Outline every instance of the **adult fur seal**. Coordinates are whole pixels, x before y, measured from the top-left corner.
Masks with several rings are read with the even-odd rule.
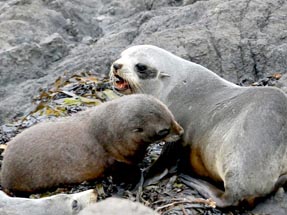
[[[85,208],[91,204],[96,202],[97,196],[94,190],[88,190],[79,193],[73,194],[60,194],[49,197],[42,198],[38,199],[33,199],[13,197],[8,196],[4,192],[0,191],[0,214],[3,215],[64,215],[74,215],[78,214]]]
[[[204,181],[189,178],[189,184],[206,197],[214,199],[219,207],[224,207],[236,205],[244,199],[250,203],[257,197],[265,196],[275,190],[280,186],[286,183],[287,173],[287,99],[285,94],[278,89],[267,87],[240,87],[223,79],[211,71],[197,64],[187,61],[160,48],[148,45],[133,46],[122,52],[121,57],[112,64],[111,71],[111,76],[116,90],[124,94],[137,93],[144,93],[153,95],[165,103],[173,113],[176,119],[184,127],[183,145],[190,148],[189,161],[193,170],[197,175],[207,178],[216,183],[225,185],[223,190],[212,186]]]
[[[102,177],[106,170],[116,162],[131,164],[136,164],[141,161],[149,144],[161,140],[171,141],[175,139],[179,139],[184,130],[178,125],[173,116],[166,106],[158,100],[150,96],[144,95],[127,96],[105,103],[94,108],[67,118],[60,119],[53,122],[46,122],[38,124],[24,131],[9,142],[6,150],[4,156],[2,168],[2,187],[13,192],[32,192],[58,186],[64,184],[73,184]]]

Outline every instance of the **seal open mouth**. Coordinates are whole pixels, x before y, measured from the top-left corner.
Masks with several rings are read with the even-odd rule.
[[[124,91],[125,90],[130,89],[129,83],[121,77],[117,75],[114,75],[114,79],[113,83],[116,89],[116,90],[120,91]]]

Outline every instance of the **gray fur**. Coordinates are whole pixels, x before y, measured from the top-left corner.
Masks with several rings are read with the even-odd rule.
[[[93,204],[83,210],[80,214],[81,215],[117,215],[121,214],[128,215],[158,215],[158,213],[138,202],[133,202],[130,200],[111,197],[100,202],[96,203]]]
[[[269,87],[240,87],[223,79],[211,71],[197,64],[185,60],[157,47],[147,45],[131,47],[124,51],[116,62],[123,65],[122,72],[131,71],[135,64],[142,63],[158,70],[157,78],[149,80],[133,79],[138,81],[139,89],[132,89],[132,92],[151,94],[163,101],[173,113],[176,119],[183,127],[185,131],[182,144],[191,148],[190,162],[194,171],[198,174],[209,178],[216,182],[224,182],[225,193],[218,197],[217,205],[223,207],[238,204],[240,200],[266,195],[273,191],[276,183],[280,176],[287,174],[287,97],[281,90]],[[161,77],[161,73],[169,75]]]
[[[90,204],[96,202],[97,197],[93,190],[84,191],[79,193],[73,194],[59,194],[51,197],[47,197],[39,199],[30,199],[26,198],[10,197],[4,193],[5,192],[0,191],[0,214],[3,215],[74,215],[79,214],[79,212]]]

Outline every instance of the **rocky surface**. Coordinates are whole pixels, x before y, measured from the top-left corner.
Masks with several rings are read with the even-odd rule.
[[[287,2],[283,0],[188,0],[90,0],[83,1],[74,0],[0,0],[0,125],[16,116],[23,115],[29,106],[32,97],[40,87],[46,87],[65,71],[72,73],[85,70],[95,71],[102,74],[107,74],[112,60],[117,58],[121,51],[129,46],[139,44],[152,44],[166,49],[184,58],[203,65],[229,80],[236,83],[249,83],[277,72],[283,74],[287,72]]]

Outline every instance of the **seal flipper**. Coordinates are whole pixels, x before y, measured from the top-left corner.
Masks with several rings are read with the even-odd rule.
[[[287,174],[284,174],[280,176],[275,184],[273,192],[276,193],[280,187],[283,187],[286,192],[287,190]]]
[[[181,140],[174,142],[168,142],[164,145],[160,155],[158,159],[148,168],[144,171],[144,181],[143,185],[146,186],[157,182],[169,173],[173,173],[177,171],[177,163],[179,159],[180,155],[182,151],[182,147]]]
[[[210,198],[214,201],[216,202],[216,206],[220,208],[224,208],[228,207],[235,206],[233,198],[225,192],[216,187],[209,183],[200,179],[194,178],[184,174],[181,174],[180,177],[181,182],[182,182],[186,185],[198,191],[202,196],[206,198]]]

